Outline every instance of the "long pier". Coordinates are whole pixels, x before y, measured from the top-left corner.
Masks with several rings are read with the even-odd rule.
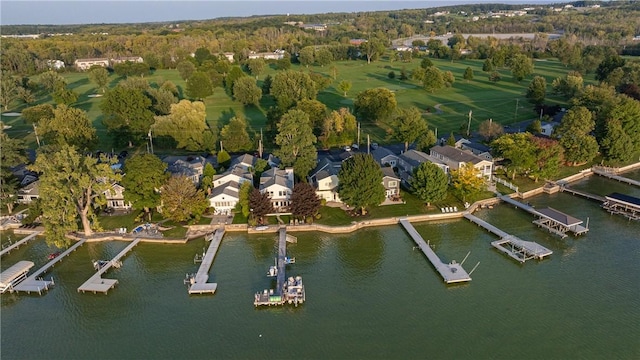
[[[571,194],[583,197],[587,199],[596,201],[602,203],[605,201],[605,198],[601,196],[586,192],[585,191],[577,190],[567,186],[566,184],[562,184],[560,187],[560,191],[563,192],[567,192]]]
[[[0,251],[0,257],[5,255],[5,254],[9,253],[13,250],[18,248],[23,245],[35,238],[35,237],[43,232],[39,231],[29,235],[13,244],[5,248]]]
[[[276,280],[276,294],[282,296],[284,288],[284,284],[286,277],[285,261],[286,255],[286,228],[281,228],[279,231],[278,252],[277,263],[277,268],[278,270]]]
[[[507,195],[500,195],[499,198],[505,202],[513,205],[517,208],[520,208],[538,217],[533,223],[563,238],[567,237],[567,232],[573,232],[576,236],[588,232],[588,227],[582,226],[583,221],[561,212],[550,207],[538,210],[534,209],[532,206],[524,204],[514,199]]]
[[[189,287],[188,293],[193,294],[214,293],[217,288],[217,283],[208,283],[209,274],[208,274],[218,250],[225,232],[224,228],[219,228],[213,234],[207,235],[210,241],[209,246],[203,258],[193,283]]]
[[[398,220],[404,228],[439,273],[447,284],[471,281],[472,280],[469,274],[463,269],[461,265],[454,261],[448,264],[441,261],[440,259],[420,235],[406,218]]]
[[[640,187],[640,181],[639,181],[621,176],[616,174],[615,172],[611,172],[601,168],[593,166],[592,170],[593,172],[598,175],[621,182],[638,187]]]
[[[490,232],[500,237],[500,240],[491,242],[492,246],[519,262],[523,263],[527,260],[532,259],[541,259],[552,254],[552,251],[534,242],[525,241],[513,235],[509,234],[481,219],[467,212],[464,217],[476,224],[484,228]],[[509,244],[510,248],[504,246]]]
[[[126,247],[110,261],[102,267],[90,278],[77,289],[78,292],[82,292],[84,293],[88,291],[93,293],[102,292],[106,295],[108,291],[115,286],[119,281],[115,279],[105,279],[101,278],[102,275],[137,245],[141,241],[137,237],[133,242]]]
[[[39,279],[39,277],[60,261],[85,243],[86,239],[82,238],[62,253],[47,263],[42,267],[28,277],[22,282],[14,287],[14,290],[20,292],[28,292],[26,293],[36,292],[41,295],[42,291],[48,290],[51,285],[55,285],[53,279],[49,280]]]

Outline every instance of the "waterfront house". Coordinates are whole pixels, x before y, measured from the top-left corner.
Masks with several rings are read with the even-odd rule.
[[[185,176],[191,180],[197,187],[200,183],[206,162],[207,162],[205,158],[201,156],[168,156],[162,159],[162,161],[168,164],[167,171],[176,176]]]
[[[323,158],[318,164],[316,168],[312,171],[308,177],[308,183],[312,185],[316,191],[316,195],[325,201],[336,202],[341,202],[338,193],[338,173],[340,169],[340,163],[335,163],[327,158]]]
[[[442,146],[438,145],[430,148],[430,155],[448,166],[452,170],[456,170],[468,163],[473,164],[474,168],[479,169],[479,176],[483,176],[491,180],[493,168],[493,162],[484,158],[478,156],[469,151],[458,149],[448,145]]]
[[[32,182],[25,186],[19,189],[17,193],[17,202],[21,204],[29,204],[33,201],[39,198],[39,180],[35,180],[37,181]]]
[[[113,183],[110,188],[104,192],[105,197],[107,202],[107,208],[111,208],[115,210],[126,211],[130,210],[133,205],[129,202],[125,201],[124,194],[125,188],[121,185],[117,183]]]
[[[401,179],[394,173],[393,168],[389,167],[390,166],[382,167],[383,176],[382,183],[385,189],[385,193],[386,197],[392,199],[398,197],[400,194],[400,185]]]
[[[230,181],[214,188],[208,198],[210,206],[214,208],[214,214],[221,215],[230,215],[235,208],[239,200],[239,192],[240,184],[234,181]]]
[[[289,168],[284,169],[272,168],[262,173],[260,179],[259,192],[268,194],[274,208],[277,212],[282,212],[287,211],[290,204],[290,199],[294,185],[294,177],[293,168]]]
[[[380,164],[382,167],[387,166],[396,167],[398,160],[398,156],[393,153],[392,151],[385,147],[379,146],[378,147],[370,152],[370,153],[379,165]]]
[[[239,167],[246,171],[250,171],[249,172],[253,171],[253,167],[254,167],[257,159],[255,156],[248,154],[243,154],[233,159],[231,162],[230,168],[237,167]]]
[[[213,178],[213,185],[214,189],[229,182],[235,182],[240,185],[245,182],[249,181],[249,182],[253,183],[253,177],[252,173],[244,169],[240,166],[236,167],[233,167],[221,174],[215,175]]]
[[[410,150],[405,152],[398,157],[398,169],[402,181],[407,187],[412,176],[414,169],[424,162],[430,162],[435,164],[443,170],[445,174],[449,174],[449,166],[444,162],[439,159],[417,150]]]

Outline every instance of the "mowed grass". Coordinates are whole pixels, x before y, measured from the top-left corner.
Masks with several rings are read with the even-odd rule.
[[[358,93],[371,88],[384,87],[394,91],[399,108],[414,106],[423,111],[423,117],[431,129],[437,129],[439,137],[445,137],[451,132],[458,132],[467,125],[469,112],[472,111],[471,130],[477,129],[480,123],[490,118],[503,125],[535,118],[533,107],[525,98],[526,89],[532,77],[538,75],[547,78],[547,103],[565,105],[564,99],[551,95],[551,82],[556,78],[564,75],[570,70],[556,60],[534,61],[534,73],[519,83],[513,81],[509,69],[498,69],[503,79],[496,83],[490,82],[486,73],[482,72],[483,60],[462,60],[456,61],[432,59],[433,64],[443,71],[451,71],[456,79],[452,87],[439,90],[432,93],[426,91],[415,81],[398,79],[403,67],[408,75],[420,64],[421,59],[415,59],[411,62],[389,62],[384,59],[368,64],[364,61],[340,61],[324,67],[316,66],[305,67],[294,64],[291,69],[318,72],[329,78],[332,66],[337,68],[337,75],[329,87],[318,94],[318,100],[324,103],[332,110],[347,107],[353,110],[353,102]],[[259,106],[244,106],[228,96],[222,88],[216,88],[213,95],[205,99],[206,111],[206,120],[210,126],[223,127],[233,116],[241,116],[247,119],[251,132],[258,133],[266,124],[266,113],[269,107],[275,105],[272,97],[264,97]],[[99,148],[105,151],[112,150],[113,143],[102,121],[103,116],[100,107],[102,97],[88,97],[99,92],[84,73],[62,73],[71,88],[80,95],[75,106],[86,111],[96,129],[100,139]],[[13,127],[6,132],[13,137],[24,138],[31,147],[35,147],[35,135],[32,127],[24,123],[21,117],[2,116],[2,121]],[[362,139],[369,135],[372,141],[383,143],[391,141],[387,136],[389,124],[385,122],[377,123],[362,121]],[[145,78],[151,83],[159,84],[166,80],[174,82],[184,97],[186,85],[176,70],[156,70]],[[346,97],[336,88],[341,80],[351,81],[352,87]],[[278,72],[270,65],[259,77],[257,85],[261,85],[267,75],[273,76]],[[468,82],[461,77],[468,66],[474,70],[474,79]],[[113,87],[122,79],[113,73],[108,86]],[[39,99],[36,103],[54,103],[49,95]],[[26,105],[14,106],[10,111],[21,111]],[[595,83],[593,76],[587,76],[584,83]],[[396,79],[389,79],[388,74],[392,71],[396,74]]]

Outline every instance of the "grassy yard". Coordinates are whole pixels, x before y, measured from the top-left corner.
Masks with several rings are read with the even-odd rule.
[[[452,131],[457,131],[467,123],[469,111],[472,111],[471,129],[476,129],[481,122],[490,118],[503,125],[532,118],[536,116],[524,95],[531,78],[537,74],[547,79],[549,94],[551,81],[569,70],[556,60],[535,61],[534,74],[520,83],[513,82],[509,69],[501,69],[502,81],[495,83],[490,82],[482,69],[483,60],[461,60],[454,62],[447,60],[432,59],[434,65],[444,71],[451,71],[457,79],[452,87],[430,93],[420,88],[416,82],[409,80],[402,81],[397,78],[404,67],[408,74],[420,64],[420,58],[407,63],[380,61],[369,64],[363,61],[341,61],[325,67],[311,66],[307,68],[294,64],[291,69],[318,72],[329,78],[332,66],[337,67],[337,77],[328,88],[318,94],[318,99],[332,109],[343,107],[353,108],[353,99],[362,91],[370,88],[385,87],[395,92],[399,107],[416,106],[424,112],[424,118],[432,129],[436,129],[440,138],[446,136]],[[245,116],[253,132],[257,132],[265,126],[267,109],[274,104],[270,97],[265,97],[258,106],[244,106],[233,100],[220,88],[216,88],[213,95],[205,100],[207,114],[206,119],[210,126],[224,126],[232,116]],[[95,86],[88,80],[87,73],[62,73],[71,88],[80,95],[75,106],[85,110],[96,128],[100,139],[99,148],[105,151],[112,150],[113,142],[103,125],[100,107],[102,97],[88,97],[97,93]],[[24,138],[31,147],[35,147],[35,136],[32,127],[24,123],[20,117],[2,116],[2,121],[11,126],[7,131],[10,136]],[[176,70],[158,70],[145,78],[151,83],[161,83],[166,80],[174,82],[182,94],[186,85]],[[371,135],[371,140],[380,143],[387,143],[387,124],[362,122],[362,136]],[[352,81],[352,88],[345,97],[336,87],[341,80]],[[474,70],[474,80],[467,82],[461,78],[467,66]],[[274,68],[269,66],[259,79],[259,86],[267,75],[276,75]],[[564,99],[549,96],[547,102],[565,105]],[[122,79],[112,73],[109,86],[114,86]],[[52,103],[51,96],[38,99],[36,103]],[[391,70],[396,73],[396,79],[389,79],[388,74]],[[25,105],[14,106],[11,111],[21,111]],[[587,76],[585,82],[590,83],[594,81],[592,76]]]

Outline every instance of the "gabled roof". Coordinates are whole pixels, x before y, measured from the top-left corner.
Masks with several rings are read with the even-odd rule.
[[[395,173],[393,170],[393,168],[388,166],[386,166],[381,168],[383,173],[383,177],[389,177],[400,180],[400,179]]]
[[[293,189],[293,174],[292,169],[284,170],[276,168],[272,168],[262,173],[260,180],[260,190],[267,188],[275,184],[291,189]]]
[[[427,161],[430,161],[430,156],[423,152],[416,150],[408,150],[399,156],[399,158],[410,164],[412,166],[416,166]]]
[[[244,178],[251,181],[253,180],[253,177],[251,173],[238,166],[236,166],[231,168],[222,174],[216,175],[214,175],[213,180],[214,182],[219,179],[223,178],[230,175],[236,176],[240,178]]]
[[[431,152],[437,154],[441,155],[449,160],[457,162],[468,163],[476,164],[483,161],[488,161],[469,152],[464,151],[447,145],[443,146],[437,145],[431,148]]]
[[[337,175],[339,171],[341,164],[332,162],[329,158],[323,158],[318,164],[314,170],[310,173],[309,178],[315,178],[316,180],[320,180],[333,175]]]
[[[252,167],[255,165],[256,159],[257,158],[252,155],[248,154],[244,154],[239,156],[233,159],[231,163],[231,167],[241,164]]]
[[[376,149],[371,151],[370,153],[379,164],[381,164],[383,158],[384,158],[388,156],[398,157],[393,152],[385,147],[380,146]]]
[[[540,213],[568,227],[570,227],[581,224],[583,221],[569,215],[561,212],[550,207],[542,209],[536,210]]]
[[[223,194],[237,198],[239,197],[238,192],[239,194],[239,185],[236,181],[231,181],[224,184],[213,189],[211,193],[208,197],[208,198],[212,198]]]
[[[18,190],[18,194],[24,195],[28,195],[27,194],[32,196],[39,195],[39,185],[40,181],[38,180],[37,180],[23,187]]]

